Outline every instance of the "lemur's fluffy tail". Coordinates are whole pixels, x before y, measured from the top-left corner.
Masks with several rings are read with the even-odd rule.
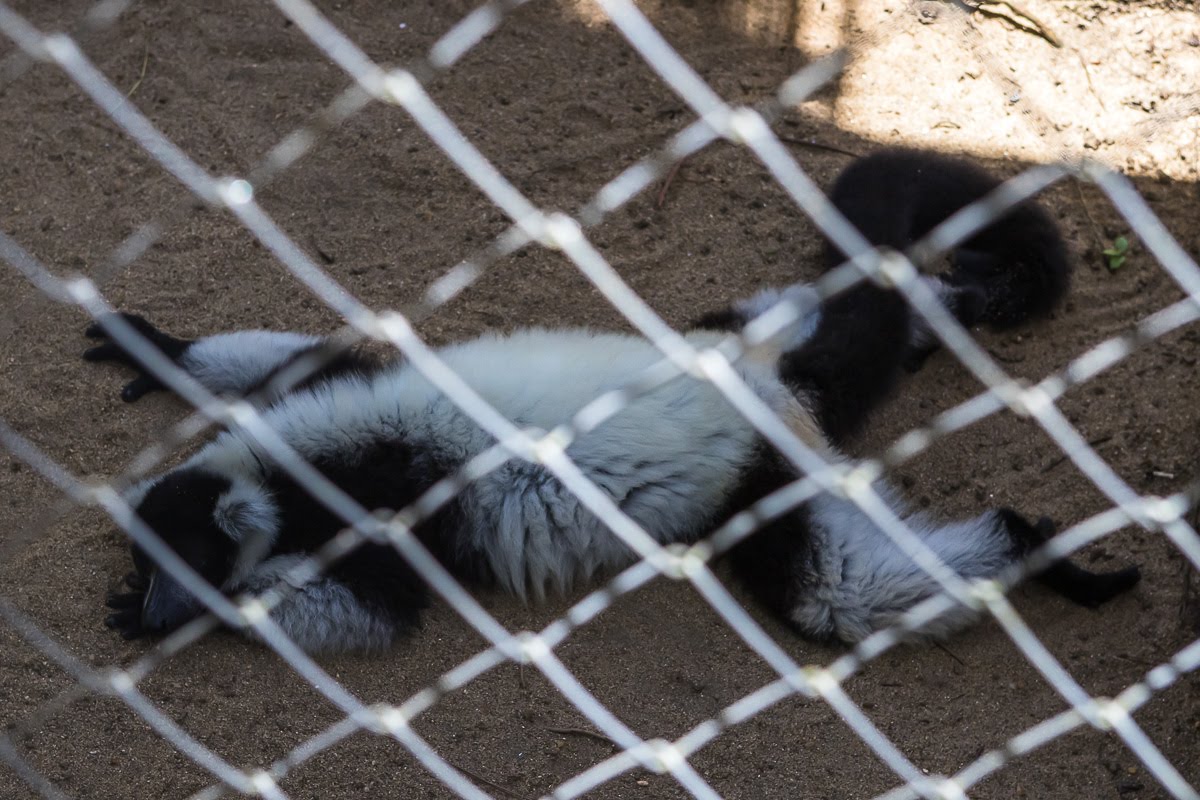
[[[819,313],[797,326],[779,361],[780,378],[811,403],[829,440],[840,447],[890,391],[904,368],[915,370],[940,344],[921,316],[912,312],[902,296],[867,280],[822,302]],[[925,278],[961,324],[1007,327],[1051,311],[1067,292],[1070,269],[1065,246],[1052,219],[1036,204],[1027,201],[1009,211],[950,253],[952,266],[945,274]],[[904,251],[961,208],[991,193],[1001,182],[970,163],[919,151],[887,149],[853,162],[837,179],[829,195],[837,208],[873,245]],[[698,320],[698,327],[738,329],[782,298],[813,300],[816,290],[800,284],[781,290],[769,290]],[[846,258],[833,244],[826,244],[826,267],[840,264]]]
[[[1008,211],[951,253],[952,268],[940,277],[947,290],[943,295],[964,325],[984,323],[1001,329],[1050,312],[1064,296],[1069,286],[1070,262],[1056,225],[1043,208],[1029,201]],[[905,250],[956,211],[993,191],[1002,182],[970,163],[919,151],[888,149],[855,161],[839,176],[830,194],[835,205],[873,244]],[[831,266],[844,260],[842,254],[830,244],[827,256]]]
[[[922,316],[911,311],[902,296],[867,281],[822,303],[819,321],[806,340],[780,358],[780,375],[790,387],[811,399],[828,438],[839,446],[860,427],[872,409],[890,392],[903,367],[914,371],[940,344]],[[952,252],[949,272],[925,278],[964,327],[984,323],[997,327],[1010,326],[1050,311],[1063,297],[1069,284],[1069,260],[1056,226],[1044,210],[1029,202],[1010,210]],[[829,194],[834,204],[871,244],[903,252],[960,209],[992,192],[1001,182],[972,164],[922,151],[888,149],[855,161],[837,178]],[[726,318],[745,321],[764,304],[753,301],[735,305]],[[827,267],[841,263],[845,257],[831,242],[826,245]]]

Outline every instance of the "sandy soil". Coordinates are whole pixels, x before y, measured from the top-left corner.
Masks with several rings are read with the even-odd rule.
[[[840,82],[789,114],[776,126],[805,168],[825,185],[854,153],[897,142],[972,154],[1005,175],[1061,152],[1097,156],[1128,172],[1167,227],[1191,253],[1200,252],[1196,103],[1200,24],[1190,3],[1028,3],[1026,8],[1064,43],[1061,50],[998,19],[974,19],[965,30],[937,4],[664,0],[646,6],[670,40],[725,98],[755,103],[809,59],[849,40],[864,48]],[[96,276],[114,305],[146,313],[185,336],[256,325],[326,332],[338,321],[226,215],[193,208],[171,222],[152,249],[123,271],[105,268],[113,249],[136,228],[185,200],[184,191],[52,68],[40,65],[0,91],[0,227],[57,272]],[[689,112],[590,7],[533,2],[431,87],[431,93],[470,138],[537,204],[573,210],[609,179],[691,120]],[[504,219],[399,110],[373,106],[330,135],[261,197],[267,209],[345,285],[374,308],[405,307],[438,277],[504,228]],[[349,81],[267,4],[211,2],[137,5],[84,49],[167,135],[216,174],[241,174]],[[594,231],[594,239],[632,287],[672,324],[764,285],[815,276],[815,233],[760,165],[724,144],[687,161],[671,183],[637,199]],[[642,736],[675,738],[774,677],[690,588],[660,581],[616,604],[557,651],[593,694]],[[118,372],[81,363],[83,314],[51,302],[8,269],[0,269],[0,417],[81,478],[111,477],[183,413],[167,396],[121,404]],[[878,727],[923,770],[950,773],[1065,706],[994,624],[983,624],[938,647],[897,648],[870,664],[845,687]],[[91,696],[53,704],[75,681],[7,626],[0,626],[0,721],[31,765],[71,798],[185,798],[213,781],[119,701]],[[19,459],[0,454],[0,593],[80,661],[99,667],[136,662],[150,645],[124,642],[103,627],[102,598],[126,569],[122,538],[99,511],[63,509],[58,492]],[[615,752],[604,740],[568,731],[591,725],[535,671],[504,665],[442,700],[414,726],[446,758],[496,798],[534,798]],[[337,711],[265,648],[216,634],[159,667],[141,688],[195,738],[241,768],[266,766],[338,719]],[[1093,565],[1142,564],[1146,579],[1136,592],[1093,614],[1031,587],[1015,592],[1018,610],[1082,686],[1097,696],[1117,693],[1197,636],[1196,619],[1183,615],[1184,561],[1161,536],[1129,528],[1082,554]],[[1170,494],[1197,472],[1194,392],[1200,335],[1191,327],[1155,343],[1062,400],[1061,409],[1137,492]],[[1043,325],[980,339],[1011,373],[1036,380],[1181,295],[1139,243],[1118,272],[1103,267],[1100,242],[1129,231],[1096,188],[1062,184],[1045,194],[1078,256],[1077,285],[1065,309]],[[1105,509],[1106,501],[1034,425],[1002,414],[954,435],[896,472],[914,502],[950,516],[1008,504],[1070,524]],[[691,762],[727,798],[859,798],[885,791],[898,782],[826,705],[793,697],[725,733]],[[421,327],[435,343],[527,324],[623,326],[618,314],[557,254],[532,249],[505,260]],[[1153,798],[1167,795],[1114,736],[1082,729],[1006,766],[971,793],[978,798]],[[393,741],[359,733],[294,770],[282,784],[293,798],[444,797],[449,793]],[[401,702],[480,649],[483,641],[446,607],[434,607],[422,632],[383,656],[323,659],[330,673],[363,700]],[[322,4],[341,29],[379,61],[403,64],[424,53],[471,5],[461,0],[364,1]],[[964,370],[941,355],[909,382],[855,451],[865,456],[979,389]],[[1149,737],[1192,784],[1200,782],[1200,682],[1186,677],[1135,715]],[[685,797],[670,778],[631,771],[595,790],[594,798]],[[532,608],[491,594],[481,600],[510,629],[538,628],[556,617],[576,596]],[[47,29],[68,28],[89,4],[22,2],[16,8]],[[800,663],[827,663],[843,651],[800,641],[754,610],[764,625]],[[0,766],[0,797],[37,796],[11,769]]]

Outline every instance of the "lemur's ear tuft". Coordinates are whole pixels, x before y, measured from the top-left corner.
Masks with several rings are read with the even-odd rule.
[[[246,483],[238,483],[218,498],[213,512],[216,525],[233,540],[240,543],[252,538],[262,538],[272,542],[277,534],[279,523],[279,512],[274,503],[261,487]]]

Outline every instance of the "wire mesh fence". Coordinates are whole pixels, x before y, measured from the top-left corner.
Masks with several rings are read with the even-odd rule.
[[[51,506],[4,535],[6,557],[28,550],[77,507],[97,507],[211,612],[172,632],[128,664],[98,660],[31,616],[9,592],[0,596],[0,614],[13,632],[70,678],[66,686],[6,719],[0,758],[37,796],[77,796],[51,779],[28,741],[91,695],[115,698],[204,775],[204,785],[177,791],[182,796],[294,796],[288,780],[362,732],[386,741],[459,797],[525,796],[457,764],[420,732],[422,718],[505,664],[527,668],[553,687],[611,752],[537,784],[546,797],[571,798],[602,790],[630,773],[667,776],[662,796],[723,796],[696,758],[736,727],[761,721],[773,707],[797,697],[823,704],[890,774],[884,797],[965,798],[993,774],[1084,727],[1120,743],[1165,797],[1196,798],[1194,764],[1180,763],[1135,716],[1200,665],[1200,641],[1192,633],[1164,659],[1138,666],[1138,677],[1101,692],[1086,684],[1010,603],[1006,593],[1023,575],[1013,571],[989,581],[966,581],[943,562],[882,497],[876,480],[982,420],[1008,411],[1032,422],[1103,498],[1103,510],[1080,519],[1032,556],[1031,567],[1093,545],[1133,523],[1171,546],[1188,570],[1200,568],[1200,538],[1189,518],[1197,490],[1194,482],[1162,496],[1130,481],[1110,465],[1060,405],[1066,395],[1200,317],[1200,271],[1127,177],[1064,146],[1058,163],[1026,169],[938,226],[907,254],[919,263],[948,252],[1009,209],[1068,179],[1087,183],[1100,193],[1184,297],[1164,305],[1137,309],[1120,332],[1080,350],[1061,351],[1061,366],[1033,381],[1021,379],[956,321],[906,257],[878,252],[837,212],[773,125],[843,76],[847,63],[887,42],[888,27],[857,36],[824,57],[811,59],[750,102],[729,102],[673,47],[637,5],[617,0],[596,3],[595,19],[614,28],[693,120],[638,152],[611,154],[602,167],[607,180],[569,214],[534,199],[476,142],[487,135],[465,130],[438,95],[438,82],[459,70],[469,73],[471,54],[518,16],[528,31],[556,10],[522,2],[487,2],[470,11],[400,67],[387,66],[308,1],[275,0],[279,24],[298,31],[343,73],[348,85],[271,146],[232,176],[208,168],[148,113],[87,53],[132,6],[109,0],[74,18],[38,24],[8,5],[0,5],[0,31],[13,45],[0,68],[2,87],[11,93],[38,70],[58,70],[91,102],[73,113],[105,116],[160,171],[187,189],[133,227],[86,277],[25,246],[17,234],[0,228],[0,258],[45,298],[81,310],[197,411],[153,438],[118,475],[94,482],[40,446],[37,425],[0,420],[0,446],[55,490]],[[894,287],[982,389],[848,467],[800,438],[764,403],[734,367],[740,358],[811,312],[814,306],[783,299],[739,334],[702,349],[683,336],[635,289],[592,236],[641,195],[677,180],[681,163],[720,142],[745,149],[816,229],[853,258],[814,281],[814,304],[870,279]],[[113,311],[107,292],[191,216],[217,211],[236,221],[284,272],[342,321],[329,346],[274,376],[266,397],[295,386],[347,349],[369,342],[396,352],[495,441],[404,508],[383,513],[364,507],[312,465],[271,424],[261,404],[213,395]],[[280,217],[287,205],[263,194],[336,133],[382,107],[395,107],[505,220],[460,262],[430,281],[402,311],[380,310],[336,277],[335,261]],[[553,430],[528,430],[505,417],[433,348],[419,326],[531,247],[558,253],[660,356],[658,362],[593,400]],[[659,544],[567,455],[570,443],[681,374],[710,382],[795,469],[798,478],[689,546]],[[942,588],[901,620],[820,663],[809,663],[726,587],[713,562],[766,523],[825,492],[847,498]],[[202,580],[135,513],[123,492],[205,437],[215,425],[235,429],[345,524],[342,532],[259,597],[228,597]],[[636,556],[631,566],[595,585],[546,624],[516,628],[460,584],[412,532],[472,484],[516,459],[541,465]],[[902,747],[846,685],[957,604],[987,615],[1057,698],[1057,714],[1047,705],[950,769],[929,769]],[[483,643],[464,659],[424,676],[417,691],[370,701],[286,635],[269,612],[367,541],[392,545]],[[612,710],[562,651],[599,617],[659,577],[687,586],[754,658],[758,676],[680,732],[649,731]],[[216,744],[210,728],[200,736],[144,687],[172,666],[180,669],[220,626],[249,632],[276,656],[272,669],[292,671],[338,713],[288,749],[267,743],[271,756],[255,759]],[[970,5],[926,4],[903,13],[930,14],[980,46]],[[1051,115],[1018,94],[1023,122],[1044,133],[1054,128]],[[795,793],[756,774],[754,797]],[[30,323],[28,307],[9,308],[8,334]],[[1007,91],[1011,78],[983,56],[979,67]],[[822,731],[815,724],[796,736],[795,754]],[[845,796],[882,794],[877,788],[846,787]],[[345,796],[366,793],[346,784]]]

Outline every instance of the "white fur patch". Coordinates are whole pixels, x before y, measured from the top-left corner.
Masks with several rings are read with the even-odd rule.
[[[578,467],[652,537],[663,543],[692,539],[704,533],[753,454],[756,434],[743,417],[707,382],[683,376],[637,400],[596,429],[579,437],[566,451]],[[625,564],[632,557],[627,547],[541,465],[514,460],[467,489],[471,544],[485,555],[500,583],[515,594],[541,596],[548,588],[563,589],[576,579]],[[444,351],[441,355],[481,394],[518,425],[548,429],[564,421],[597,396],[617,387],[662,358],[662,354],[641,338],[583,331],[524,331],[507,338],[490,337]],[[433,441],[460,440],[465,419],[443,398],[427,406],[428,435]],[[738,369],[755,388],[777,387],[772,369],[746,363]],[[693,344],[705,347],[721,340],[718,333],[691,336]],[[491,439],[475,439],[469,450],[476,451]]]
[[[318,337],[294,333],[254,330],[214,335],[200,339],[186,349],[179,364],[212,393],[240,395],[256,387],[274,371],[300,351],[320,344],[323,340]]]
[[[280,522],[279,510],[273,500],[261,486],[241,478],[233,478],[233,487],[218,498],[213,511],[214,520],[218,528],[239,545],[232,573],[231,580],[238,581],[248,574],[264,559],[278,539]]]
[[[278,533],[279,511],[274,502],[261,486],[239,479],[234,479],[232,488],[218,497],[214,510],[214,518],[217,526],[236,542],[242,542],[252,536],[268,536],[273,542]]]
[[[792,620],[815,636],[833,635],[847,643],[858,642],[873,632],[892,623],[913,606],[940,591],[940,585],[906,555],[853,502],[823,494],[809,503],[816,555],[816,583],[792,611]],[[891,507],[942,561],[966,579],[994,576],[1015,560],[1013,545],[999,517],[992,511],[970,520],[938,525],[922,513],[909,514],[889,487],[880,486],[881,494]],[[961,608],[943,615],[923,630],[927,635],[943,636],[961,627],[971,616],[969,609]]]
[[[814,334],[820,321],[819,300],[818,291],[809,283],[796,283],[782,289],[774,288],[763,289],[750,298],[734,302],[734,309],[749,320],[753,319],[769,311],[781,302],[788,301],[792,302],[797,310],[812,307],[812,311],[788,326],[775,337],[775,342],[782,353],[798,348]]]

